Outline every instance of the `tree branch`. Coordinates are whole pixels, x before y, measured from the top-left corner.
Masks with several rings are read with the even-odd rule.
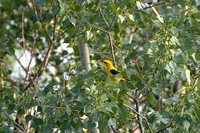
[[[141,71],[139,66],[138,65],[137,61],[135,61],[135,65],[136,69],[141,77],[144,78],[144,77]],[[136,57],[138,58],[140,57]],[[139,59],[139,60],[140,60],[141,59]]]
[[[33,8],[36,16],[38,20],[41,24],[42,25],[42,29],[43,29],[47,38],[49,46],[48,47],[47,54],[46,52],[45,57],[39,68],[37,73],[33,78],[31,82],[25,87],[22,93],[24,93],[33,83],[36,79],[36,78],[41,76],[41,75],[45,69],[48,63],[52,49],[52,46],[55,39],[55,28],[57,23],[57,19],[55,15],[54,20],[54,26],[53,36],[52,40],[51,38],[47,32],[46,28],[45,30],[45,26],[42,22],[40,18],[39,13],[37,10],[35,3],[35,0],[31,0],[32,4],[33,4]]]
[[[117,133],[117,130],[116,132],[112,125],[111,124],[111,128],[114,133]]]
[[[116,15],[115,15],[112,20],[109,26],[108,27],[109,31],[110,31],[114,22],[116,18]]]
[[[114,48],[112,39],[112,35],[110,30],[111,30],[113,24],[116,17],[116,14],[109,25],[108,22],[107,22],[103,13],[100,7],[99,8],[100,14],[107,28],[107,33],[106,31],[109,40],[110,50],[110,51],[112,58],[114,64],[117,69],[116,59],[115,61],[115,59]]]
[[[106,33],[108,34],[109,41],[111,53],[112,59],[115,66],[117,69],[117,66],[115,58],[114,50],[112,38],[111,32]]]
[[[25,42],[24,29],[24,9],[22,9],[22,20],[21,24],[22,28],[21,26],[22,30],[21,28],[22,32],[21,30],[22,38],[22,44],[25,49]]]
[[[33,41],[33,45],[31,51],[31,58],[28,65],[26,69],[26,75],[24,79],[24,85],[25,85],[27,81],[28,81],[30,76],[29,77],[30,73],[30,66],[34,56],[33,57],[34,51],[36,40],[36,33],[35,33],[33,38],[34,40]]]
[[[103,32],[107,34],[109,32],[96,26],[91,24],[88,25],[94,28]]]
[[[160,133],[168,128],[172,127],[172,123],[170,123],[170,124],[162,128],[157,131],[156,132],[156,133]]]
[[[109,25],[105,18],[103,13],[100,7],[99,6],[99,11],[104,22],[106,25],[108,29],[109,27]]]
[[[126,104],[122,104],[125,106],[132,110],[132,111],[138,115],[143,119],[144,119],[147,124],[148,128],[150,132],[150,133],[154,133],[153,132],[151,128],[147,119],[138,112],[133,108]]]
[[[25,72],[27,72],[26,69],[22,64],[20,60],[21,59],[17,59],[19,58],[14,54],[14,57],[19,64]]]
[[[136,111],[139,113],[139,114],[138,113],[137,116],[137,120],[139,127],[141,133],[143,133],[142,124],[140,117],[140,115],[138,115],[140,114],[139,111],[139,105],[138,100],[131,96],[129,94],[129,98],[130,96],[132,100],[133,98],[134,103],[135,101],[136,107]]]
[[[7,113],[8,112],[3,111],[4,113],[7,117],[8,118],[23,132],[24,133],[28,132],[20,125],[11,118]]]

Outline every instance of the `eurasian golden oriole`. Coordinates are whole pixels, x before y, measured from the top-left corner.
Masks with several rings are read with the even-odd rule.
[[[103,61],[106,66],[106,74],[109,76],[118,74],[119,72],[114,66],[112,62],[109,60],[103,60]]]
[[[107,60],[103,60],[103,61],[106,66],[106,73],[109,77],[113,75],[117,75],[116,74],[120,73],[115,67],[112,62],[113,61]],[[117,83],[121,81],[125,81],[125,79],[120,77],[115,77],[115,80]]]

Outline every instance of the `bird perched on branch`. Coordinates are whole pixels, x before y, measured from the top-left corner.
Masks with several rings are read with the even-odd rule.
[[[117,75],[116,74],[120,73],[115,67],[112,62],[113,61],[107,60],[103,60],[103,61],[106,66],[106,73],[109,77],[113,75]],[[116,77],[115,80],[117,83],[121,81],[125,81],[125,79],[121,77]]]
[[[109,60],[103,60],[103,61],[106,66],[106,74],[109,76],[118,74],[119,72],[114,66],[112,62]]]

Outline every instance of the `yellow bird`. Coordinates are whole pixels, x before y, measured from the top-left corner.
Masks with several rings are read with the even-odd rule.
[[[119,73],[119,71],[114,67],[113,63],[109,60],[103,60],[103,61],[106,66],[106,72],[108,76],[115,75]]]
[[[107,60],[103,60],[103,61],[106,66],[106,73],[110,78],[110,76],[118,74],[119,72],[115,67],[112,62],[113,61]],[[120,77],[116,77],[115,80],[118,84],[120,81],[125,81],[125,79]]]

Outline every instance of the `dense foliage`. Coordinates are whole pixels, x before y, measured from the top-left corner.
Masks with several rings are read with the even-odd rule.
[[[200,4],[199,0],[164,0],[154,4],[154,8],[141,9],[139,5],[141,1],[121,0],[67,0],[0,0],[0,7],[0,101],[0,132],[11,132],[14,130],[25,132],[56,132],[60,130],[68,132],[81,132],[86,129],[91,130],[95,127],[98,121],[98,127],[101,132],[107,132],[112,131],[116,132],[123,131],[132,132],[137,128],[142,129],[146,132],[198,132],[200,129],[200,85],[199,76],[200,46]],[[108,78],[105,73],[104,64],[100,61],[106,58],[114,60],[115,64],[123,77],[125,77],[129,80],[118,83],[114,82],[112,77]],[[89,46],[92,69],[88,73],[81,68],[79,49],[78,44],[85,44]]]

